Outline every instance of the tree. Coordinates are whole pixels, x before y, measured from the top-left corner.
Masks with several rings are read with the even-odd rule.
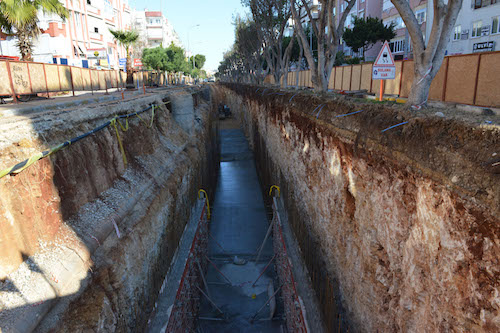
[[[133,76],[130,55],[130,48],[131,44],[132,44],[138,40],[139,36],[138,32],[134,30],[127,30],[129,31],[121,30],[116,30],[108,29],[113,36],[119,43],[121,45],[126,49],[126,61],[127,75],[126,84],[127,88],[132,89],[134,88]]]
[[[385,26],[382,19],[370,17],[365,18],[367,19],[355,17],[354,20],[354,26],[352,29],[346,28],[342,37],[346,44],[354,50],[363,49],[363,59],[367,50],[371,48],[376,43],[379,41],[383,41],[390,40],[395,37],[394,26],[392,22],[389,26]]]
[[[188,72],[190,68],[188,63],[186,60],[185,52],[181,47],[177,46],[172,42],[169,47],[165,49],[168,60],[166,68],[168,72],[180,73],[184,73]]]
[[[157,76],[157,84],[160,85],[160,71],[165,71],[167,67],[168,59],[165,49],[161,46],[154,48],[147,48],[143,50],[142,57],[142,64],[149,68],[156,69],[158,73]]]
[[[291,5],[292,15],[295,22],[295,29],[304,50],[305,56],[311,70],[311,79],[314,89],[318,91],[327,91],[330,76],[334,65],[338,47],[344,31],[345,20],[355,3],[355,0],[346,0],[347,6],[339,19],[334,13],[335,0],[319,0],[319,4],[315,1],[303,0],[291,0]],[[313,45],[310,45],[309,38],[305,33],[304,28],[301,23],[302,19],[301,12],[304,11],[309,19],[314,33],[317,39],[317,61],[315,61],[313,53]],[[300,1],[300,6],[296,5]]]
[[[200,54],[196,54],[194,57],[195,68],[200,69],[203,67],[206,61],[206,59],[205,55]],[[189,60],[192,68],[193,60],[193,56],[191,56]]]
[[[0,18],[1,30],[10,35],[17,37],[17,46],[21,54],[21,60],[26,61],[32,61],[32,57],[33,39],[40,34],[40,30],[38,26],[38,12],[42,11],[45,13],[58,15],[63,20],[67,19],[69,14],[66,8],[57,0],[2,0],[0,3]]]
[[[462,5],[462,0],[430,0],[433,4],[433,19],[431,32],[427,44],[424,41],[423,33],[416,17],[407,0],[391,0],[402,18],[407,28],[412,41],[414,60],[414,77],[407,103],[418,108],[426,104],[428,98],[430,85],[440,68],[445,54],[447,44],[451,33]]]
[[[237,16],[234,23],[235,27],[235,42],[234,46],[235,52],[239,53],[246,69],[246,82],[261,84],[269,71],[265,69],[266,61],[263,52],[262,41],[259,36],[255,22],[249,19],[242,19],[241,17]]]
[[[223,57],[223,61],[220,63],[216,77],[221,80],[224,81],[243,82],[245,75],[247,71],[239,53],[235,51],[234,44],[232,49],[224,53]]]
[[[141,59],[144,66],[150,68],[159,70],[160,69],[164,70],[166,68],[166,64],[168,60],[165,50],[163,47],[160,46],[155,48],[144,48]]]
[[[277,84],[279,84],[281,77],[284,76],[283,81],[284,85],[286,86],[290,55],[293,43],[289,44],[289,48],[283,49],[283,38],[288,21],[291,16],[290,0],[244,0],[243,3],[250,8],[256,27],[257,33],[262,43],[264,53],[269,67],[274,77]],[[295,31],[292,37],[295,38]]]

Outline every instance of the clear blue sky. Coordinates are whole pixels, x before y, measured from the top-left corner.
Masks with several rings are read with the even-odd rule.
[[[221,60],[224,52],[230,48],[234,41],[234,26],[232,25],[233,17],[238,13],[244,16],[247,11],[241,4],[241,0],[129,0],[129,5],[138,10],[162,10],[163,13],[173,26],[187,51],[188,43],[188,30],[191,51],[195,54],[204,54],[207,58],[205,68],[209,70],[216,70]],[[199,27],[189,28],[197,24],[201,25]]]

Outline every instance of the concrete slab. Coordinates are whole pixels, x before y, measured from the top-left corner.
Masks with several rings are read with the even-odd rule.
[[[278,332],[284,323],[279,307],[273,320],[269,320],[270,312],[266,305],[253,323],[250,319],[269,298],[267,290],[269,283],[273,283],[275,289],[278,284],[274,269],[271,265],[255,286],[251,287],[273,254],[272,240],[268,239],[263,251],[260,263],[249,261],[244,265],[235,265],[231,259],[235,254],[247,260],[253,260],[257,251],[265,236],[269,224],[252,153],[241,129],[222,129],[221,134],[221,153],[225,162],[221,162],[220,174],[214,202],[210,231],[214,239],[209,241],[209,254],[217,267],[231,282],[230,284],[210,263],[206,278],[209,283],[209,292],[214,302],[225,313],[224,320],[208,320],[210,319],[223,319],[216,309],[203,297],[200,307],[198,326],[205,332]],[[231,256],[224,257],[225,252]]]

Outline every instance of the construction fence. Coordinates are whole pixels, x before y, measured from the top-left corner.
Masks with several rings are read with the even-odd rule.
[[[14,97],[15,101],[17,96],[37,94],[40,93],[70,92],[81,91],[92,91],[107,90],[113,88],[125,88],[127,75],[126,72],[119,70],[101,70],[77,67],[65,65],[18,61],[0,61],[0,96],[5,97]],[[162,72],[150,71],[138,71],[133,73],[134,79],[134,86],[139,88],[145,85],[162,85],[180,83],[192,83],[192,79],[188,77],[175,77],[174,74],[166,74]]]
[[[500,51],[448,56],[444,58],[441,68],[431,84],[429,98],[430,100],[450,102],[488,107],[500,107]],[[351,65],[334,67],[329,82],[329,89],[350,91],[355,90],[366,90],[371,93],[379,93],[380,85],[380,80],[372,80],[372,62],[363,64]],[[408,97],[414,77],[414,65],[413,60],[396,61],[396,78],[392,80],[386,80],[384,86],[384,94],[402,97]],[[298,85],[302,87],[312,87],[310,70],[296,72],[289,72],[287,82],[288,86],[294,86],[298,75]],[[266,78],[265,83],[274,83],[274,78],[270,75]]]

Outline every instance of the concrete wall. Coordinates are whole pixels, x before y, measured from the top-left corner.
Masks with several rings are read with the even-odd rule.
[[[490,107],[500,107],[500,95],[497,90],[500,85],[500,51],[496,52],[480,53],[445,57],[440,70],[431,85],[429,99],[434,100],[467,104]],[[329,89],[340,90],[355,90],[364,89],[371,93],[379,94],[380,80],[371,80],[372,64],[341,66],[333,68],[329,84]],[[392,80],[386,80],[384,87],[384,94],[396,95],[402,97],[408,97],[413,81],[413,60],[408,61],[396,61],[396,78]],[[299,86],[313,87],[310,81],[310,71],[300,71],[299,76]],[[294,86],[297,81],[291,79],[292,75],[289,75],[288,85]],[[273,83],[269,75],[264,82]]]
[[[379,131],[408,116],[406,112],[375,105],[327,101],[300,93],[288,104],[291,94],[264,96],[256,95],[254,86],[226,85],[220,87],[218,99],[229,105],[241,120],[253,148],[264,188],[272,184],[278,184],[287,207],[290,223],[300,246],[329,331],[376,332],[498,331],[500,327],[498,302],[500,255],[500,166],[492,167],[492,152],[500,146],[500,136],[496,128],[480,128],[450,119],[426,117],[415,119],[404,127],[383,133]],[[353,117],[333,118],[334,114],[342,114],[361,109],[365,111]],[[322,103],[326,103],[318,119],[310,114],[311,109]]]

